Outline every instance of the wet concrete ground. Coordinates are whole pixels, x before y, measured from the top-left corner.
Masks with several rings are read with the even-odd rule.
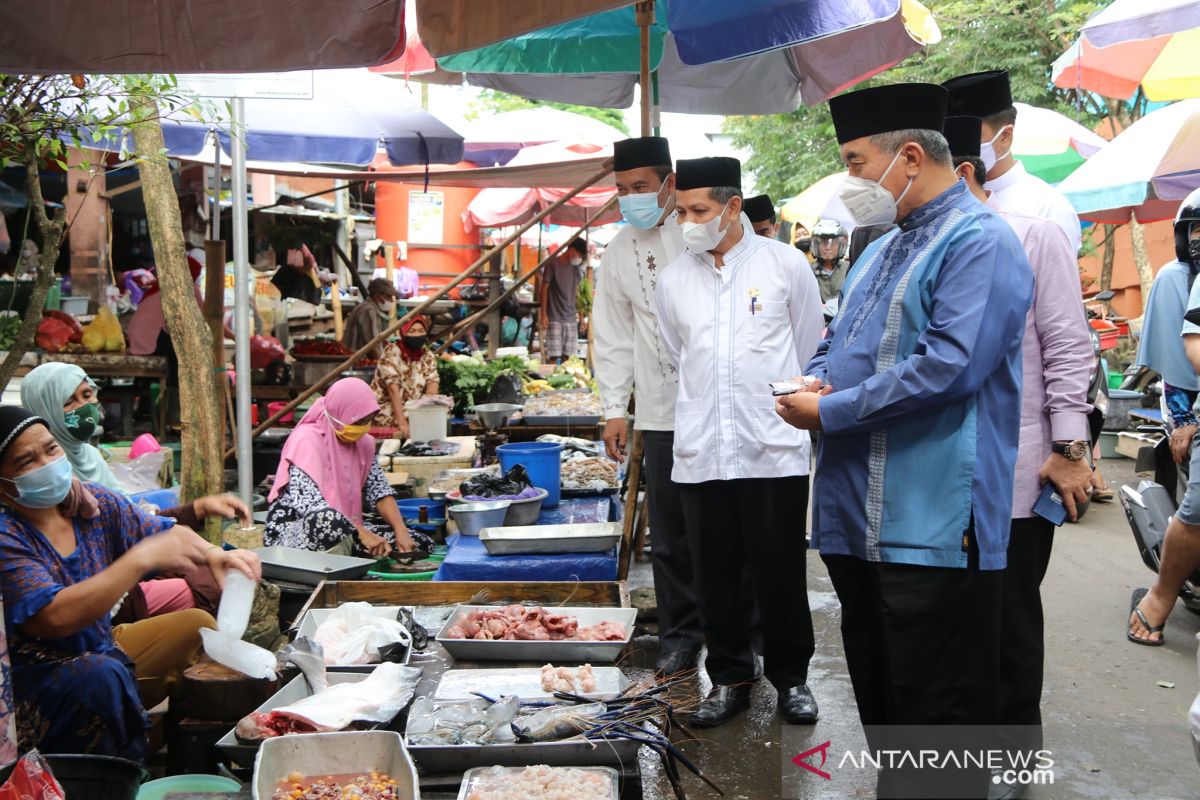
[[[1105,505],[1094,504],[1082,523],[1059,529],[1043,593],[1046,614],[1046,675],[1043,702],[1045,741],[1054,758],[1053,785],[1031,787],[1026,796],[1035,800],[1120,800],[1127,797],[1172,800],[1200,797],[1200,772],[1186,727],[1186,713],[1198,690],[1196,633],[1200,630],[1200,619],[1178,603],[1166,627],[1166,646],[1155,649],[1126,642],[1125,623],[1131,590],[1149,585],[1153,576],[1142,564],[1119,503]],[[809,683],[821,707],[821,720],[809,729],[781,725],[775,715],[775,690],[764,680],[755,687],[753,710],[719,729],[698,732],[703,740],[686,744],[682,750],[734,800],[819,800],[874,796],[874,770],[834,769],[833,754],[826,768],[832,779],[825,780],[790,763],[792,756],[829,740],[832,753],[865,747],[841,648],[838,603],[821,561],[810,552],[807,576],[817,642]],[[655,758],[643,747],[645,800],[670,800],[675,797]],[[1114,487],[1136,481],[1130,459],[1102,462],[1107,481]],[[690,800],[717,796],[690,775],[683,780]],[[630,577],[633,586],[650,584],[649,565],[635,565]],[[652,663],[651,643],[636,661]]]

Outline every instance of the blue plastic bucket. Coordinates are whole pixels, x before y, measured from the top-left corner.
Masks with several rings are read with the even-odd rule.
[[[421,507],[427,508],[427,518],[431,521],[435,520],[444,521],[446,517],[446,511],[447,505],[445,500],[436,500],[423,498],[405,499],[396,501],[403,518],[407,521],[418,521]]]
[[[543,508],[555,508],[559,506],[561,497],[561,452],[563,448],[561,444],[544,442],[531,442],[506,444],[498,447],[497,451],[502,469],[505,474],[518,464],[525,467],[533,486],[547,490],[548,494],[543,503]]]

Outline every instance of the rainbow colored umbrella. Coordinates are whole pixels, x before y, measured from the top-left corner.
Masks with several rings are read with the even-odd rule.
[[[1013,151],[1014,156],[1023,163],[1027,171],[1050,183],[1059,183],[1107,144],[1105,139],[1066,116],[1055,111],[1016,102],[1018,114]]]
[[[1060,88],[1092,92],[1108,98],[1131,98],[1140,87],[1150,101],[1169,101],[1200,97],[1200,68],[1195,55],[1200,51],[1200,27],[1186,31],[1124,42],[1103,47],[1096,46],[1085,36],[1072,45],[1052,66],[1052,83]]]

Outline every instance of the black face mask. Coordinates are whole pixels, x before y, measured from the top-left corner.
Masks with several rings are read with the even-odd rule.
[[[805,253],[811,253],[812,239],[808,237],[796,240],[795,244],[796,248]]]
[[[401,337],[405,346],[411,349],[421,349],[425,347],[428,337],[424,335],[417,336],[407,336]]]
[[[1189,257],[1193,265],[1200,264],[1200,239],[1193,239],[1188,242],[1188,249]]]

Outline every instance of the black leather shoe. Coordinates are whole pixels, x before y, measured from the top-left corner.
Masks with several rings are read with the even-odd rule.
[[[779,693],[778,704],[779,712],[784,721],[792,725],[813,724],[818,720],[819,713],[817,704],[811,692],[804,683]]]
[[[1000,771],[993,769],[991,785],[989,785],[988,800],[1020,800],[1024,795],[1025,791],[1025,787],[1020,784],[1013,782],[1005,782]]]
[[[698,651],[683,649],[665,652],[657,663],[655,671],[658,676],[666,677],[696,669],[698,658]]]
[[[751,685],[737,685],[735,686],[715,686],[710,692],[693,716],[692,723],[695,727],[708,728],[720,726],[750,708]]]

